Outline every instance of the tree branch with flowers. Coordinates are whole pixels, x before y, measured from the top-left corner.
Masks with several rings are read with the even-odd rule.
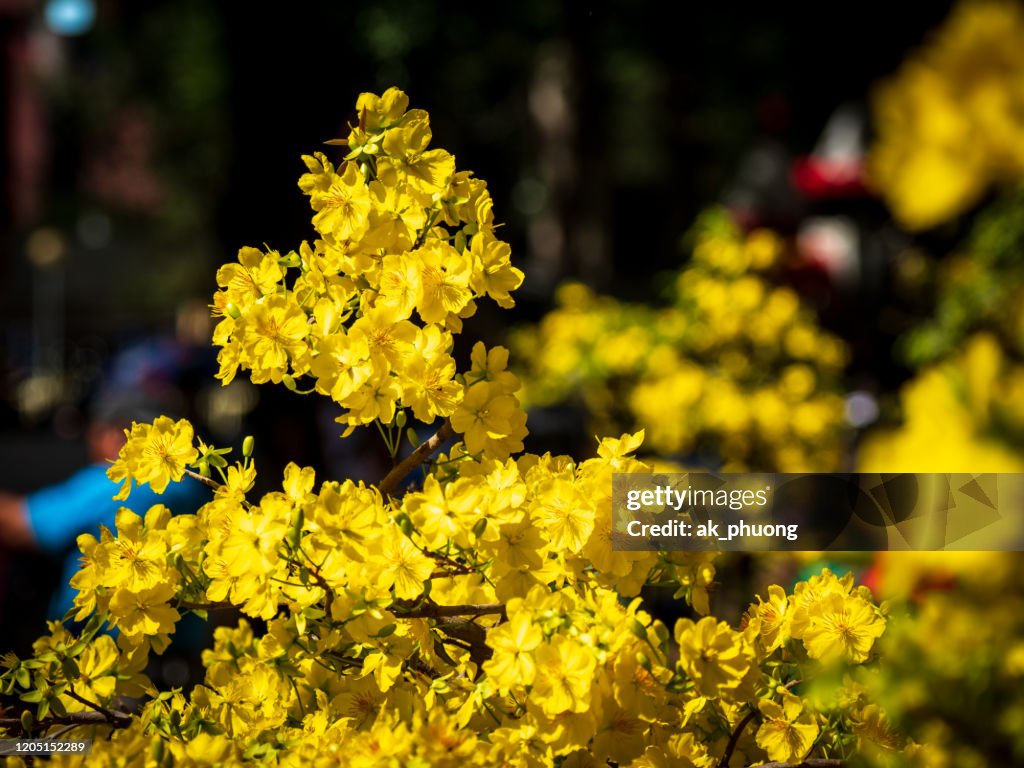
[[[611,478],[615,472],[651,472],[638,457],[644,433],[599,440],[595,458],[523,454],[526,420],[505,348],[476,344],[463,370],[453,357],[453,339],[483,300],[508,309],[524,277],[498,236],[487,185],[431,144],[430,120],[400,90],[360,95],[342,159],[307,155],[299,187],[310,199],[316,238],[287,253],[246,248],[218,271],[214,306],[220,378],[226,385],[238,374],[337,402],[346,434],[372,424],[381,429],[396,466],[378,485],[316,477],[313,469],[289,464],[278,490],[250,499],[256,476],[250,439],[237,459],[197,438],[190,423],[165,417],[133,426],[109,476],[122,485],[115,529],[79,537],[83,566],[71,582],[79,590],[67,624],[53,623],[28,660],[4,656],[0,686],[10,701],[0,725],[8,736],[66,734],[97,739],[89,759],[103,765],[141,754],[153,765],[253,762],[294,766],[345,755],[358,765],[695,766],[769,764],[839,765],[870,737],[861,725],[871,705],[856,681],[887,621],[866,590],[826,570],[788,592],[776,586],[749,608],[739,629],[706,614],[715,573],[712,554],[616,551],[611,544]],[[215,629],[213,647],[203,653],[205,680],[191,690],[158,691],[143,673],[150,656],[166,650],[183,615],[228,607],[244,615],[235,625]],[[174,516],[162,505],[133,512],[131,489],[145,483],[159,493],[178,481],[211,485],[213,498],[193,514]],[[672,585],[692,616],[668,627],[645,609],[639,592],[647,584]],[[399,457],[412,420],[436,428],[435,436]],[[830,693],[801,694],[802,683],[825,671],[838,681]]]

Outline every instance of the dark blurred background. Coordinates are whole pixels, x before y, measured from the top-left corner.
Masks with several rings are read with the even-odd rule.
[[[61,479],[86,462],[83,440],[90,399],[110,380],[167,382],[174,393],[174,409],[197,420],[215,443],[229,444],[248,432],[257,436],[258,463],[272,481],[288,459],[336,470],[347,458],[324,448],[336,426],[307,399],[238,383],[222,390],[214,380],[208,308],[216,268],[247,244],[289,250],[311,234],[308,203],[296,187],[302,154],[325,148],[321,142],[346,134],[357,93],[398,85],[431,114],[435,141],[490,184],[503,232],[527,277],[514,314],[481,311],[470,332],[497,343],[506,324],[533,319],[548,308],[555,283],[570,276],[623,298],[640,298],[649,291],[653,274],[679,264],[681,236],[705,205],[726,201],[740,219],[790,232],[809,214],[845,206],[871,226],[876,204],[869,199],[821,200],[792,183],[793,163],[812,153],[839,107],[862,113],[872,82],[889,72],[946,15],[949,5],[856,4],[825,12],[790,5],[666,4],[650,1],[557,4],[530,0],[490,7],[422,0],[274,5],[274,11],[239,3],[0,0],[0,179],[0,490],[25,493]],[[5,607],[0,608],[0,647],[11,647],[15,615],[37,636],[36,613],[59,573],[41,557],[0,552]],[[833,321],[871,325],[863,306],[821,306]],[[901,377],[899,367],[873,366],[883,376]]]

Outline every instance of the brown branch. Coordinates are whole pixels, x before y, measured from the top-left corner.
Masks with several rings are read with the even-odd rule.
[[[722,758],[719,762],[718,768],[728,768],[728,765],[739,739],[743,731],[750,722],[756,716],[756,711],[750,711],[738,724],[735,730],[731,735]],[[801,679],[796,679],[785,684],[785,689],[791,689],[805,681]],[[800,765],[809,766],[816,765],[812,762],[806,762]],[[776,764],[766,764],[782,766],[787,764],[778,763]],[[796,768],[794,765],[788,768]],[[759,766],[759,768],[764,768],[764,766]]]
[[[130,722],[130,715],[105,708],[76,693],[72,688],[68,688],[64,693],[76,701],[88,707],[98,714],[102,715],[110,725],[115,725],[120,720],[124,721],[123,727]]]
[[[454,572],[443,572],[437,575],[444,577],[454,575],[475,573],[477,571],[471,566],[460,563],[444,555],[426,550],[420,549],[424,554],[429,557],[452,568]],[[431,578],[436,576],[432,573]]]
[[[497,615],[503,620],[507,618],[504,604],[498,603],[488,604],[439,605],[431,601],[425,601],[418,605],[410,601],[395,601],[389,608],[395,617],[401,619],[425,618],[434,620],[436,630],[443,634],[444,638],[439,638],[442,643],[450,642],[468,651],[471,659],[479,668],[493,653],[486,643],[487,628],[475,622],[476,618],[487,615]]]
[[[384,498],[389,498],[403,479],[415,469],[421,465],[450,438],[455,434],[450,421],[446,419],[444,423],[436,433],[418,447],[389,472],[378,485],[379,490]]]
[[[499,615],[502,619],[506,619],[505,606],[499,603],[485,604],[441,605],[431,602],[425,602],[421,605],[417,606],[410,601],[395,601],[388,609],[398,618],[402,619],[425,618],[433,618],[476,617],[486,615]]]
[[[845,760],[836,759],[812,758],[814,759],[807,759],[802,762],[794,764],[790,763],[776,762],[764,763],[758,764],[757,768],[846,768],[847,764]]]
[[[442,617],[437,620],[437,630],[444,634],[449,641],[454,638],[466,644],[465,650],[469,652],[471,660],[479,667],[492,656],[492,649],[486,645],[486,631],[484,627],[471,620],[467,620],[451,617]],[[446,641],[442,637],[442,642]]]
[[[731,735],[725,749],[723,756],[719,762],[718,768],[728,768],[729,762],[743,731],[756,715],[756,711],[751,711],[740,721]]]
[[[126,713],[108,710],[106,712],[90,711],[69,713],[63,716],[49,715],[34,725],[33,730],[40,729],[44,730],[52,725],[70,725],[74,726],[95,725],[107,725],[117,728],[126,728],[133,722],[131,716]],[[0,718],[0,726],[5,728],[13,726],[21,727],[21,718]]]
[[[202,610],[207,611],[228,610],[238,607],[229,602],[198,602],[186,600],[177,600],[175,604],[177,608],[189,610]]]
[[[186,468],[184,470],[184,474],[195,479],[204,484],[216,490],[218,490],[223,487],[221,484],[211,478],[202,475]]]

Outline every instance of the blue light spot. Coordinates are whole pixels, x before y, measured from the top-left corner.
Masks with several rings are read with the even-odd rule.
[[[46,23],[50,30],[59,35],[68,36],[80,35],[88,31],[93,25],[95,18],[95,6],[92,0],[48,0],[44,11]]]

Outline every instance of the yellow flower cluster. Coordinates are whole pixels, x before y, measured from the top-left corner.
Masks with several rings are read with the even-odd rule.
[[[686,454],[711,450],[732,470],[748,468],[790,472],[835,470],[840,466],[844,411],[837,380],[847,358],[843,342],[817,327],[813,314],[789,287],[773,285],[765,274],[781,257],[783,245],[775,234],[761,229],[743,237],[723,214],[708,214],[699,222],[692,261],[675,276],[674,302],[666,308],[627,304],[595,294],[580,284],[567,284],[558,291],[558,306],[534,327],[520,330],[512,344],[525,360],[526,400],[536,406],[581,399],[600,432],[620,427],[645,429],[650,447],[662,454]]]
[[[816,749],[827,722],[846,716],[851,699],[862,703],[850,710],[863,719],[868,706],[864,687],[850,679],[804,698],[804,680],[864,661],[885,625],[878,608],[850,583],[826,571],[788,594],[773,586],[769,601],[751,606],[739,631],[712,617],[678,620],[673,633],[643,610],[637,598],[626,606],[616,591],[592,584],[535,585],[504,603],[502,616],[443,624],[362,603],[314,620],[307,610],[305,627],[297,613],[274,616],[259,635],[248,622],[216,629],[214,647],[203,654],[207,680],[187,694],[172,691],[149,699],[139,720],[94,745],[89,765],[114,766],[132,755],[146,756],[145,765],[275,764],[289,766],[344,764],[369,767],[402,765],[539,767],[556,765],[689,766],[708,768],[719,765],[727,748],[738,765],[767,760],[798,763]],[[466,599],[487,591],[478,576],[459,575],[434,580],[449,598]],[[860,719],[833,738],[837,748],[868,748],[872,735]],[[815,661],[812,629],[843,650]],[[118,663],[113,641],[101,637],[105,670]],[[68,648],[77,638],[56,635],[38,648],[50,654],[56,640]],[[887,731],[884,736],[902,749],[912,745]],[[113,692],[113,682],[99,679],[91,684]]]
[[[316,478],[313,470],[289,464],[279,489],[250,500],[256,477],[249,438],[237,463],[195,438],[188,422],[135,423],[110,474],[128,494],[134,482],[160,491],[184,476],[215,486],[214,496],[195,513],[173,516],[159,504],[141,516],[122,508],[113,531],[79,537],[83,560],[73,618],[88,621],[78,637],[57,624],[24,661],[9,653],[0,660],[0,693],[19,707],[0,735],[51,735],[69,726],[95,740],[88,765],[150,767],[253,764],[283,766],[581,768],[694,768],[843,755],[878,736],[903,748],[906,742],[882,729],[884,715],[864,692],[836,676],[872,659],[886,619],[867,593],[828,571],[751,607],[738,630],[708,614],[715,570],[709,554],[617,551],[612,547],[612,475],[653,470],[632,456],[645,440],[643,432],[599,440],[596,457],[580,462],[566,456],[520,454],[525,427],[505,349],[474,347],[469,371],[459,375],[450,356],[452,335],[483,294],[504,305],[522,276],[509,266],[507,249],[491,236],[490,204],[481,182],[455,174],[449,154],[428,148],[428,121],[395,91],[359,98],[360,121],[348,137],[349,157],[336,171],[325,158],[312,159],[301,185],[312,200],[320,241],[288,256],[246,250],[218,274],[222,379],[245,367],[256,381],[278,381],[297,390],[296,376],[316,379],[313,389],[347,407],[346,424],[400,425],[406,408],[425,421],[444,415],[448,422],[377,486]],[[773,239],[760,235],[729,248],[701,242],[696,276],[684,272],[678,314],[691,350],[699,333],[717,334],[700,353],[721,355],[734,338],[760,332],[722,324],[705,291],[761,291],[775,318],[769,360],[785,359],[780,386],[797,388],[796,408],[817,389],[813,365],[829,341],[803,318],[794,296],[746,280],[746,262],[774,252]],[[156,691],[142,674],[151,652],[163,652],[182,614],[236,609],[249,618],[217,629],[203,658],[205,680],[190,690]],[[671,632],[636,597],[646,585],[672,588],[684,617]],[[400,494],[397,476],[424,468],[424,482]],[[463,439],[435,458],[450,425]],[[132,716],[115,708],[124,696],[140,697]],[[81,765],[84,757],[62,753],[58,765]],[[810,680],[834,680],[810,692]]]
[[[874,706],[900,724],[902,732],[923,745],[915,765],[990,766],[997,754],[1013,755],[1008,762],[1020,762],[1016,756],[1024,753],[1024,592],[1024,559],[1016,552],[915,553],[888,553],[886,566],[896,581],[905,582],[908,570],[918,578],[911,610],[894,610],[878,646],[886,663],[861,671],[856,706],[864,712],[853,720],[859,731],[876,737],[887,719],[870,710]],[[894,760],[899,747],[875,740],[874,749],[859,748],[862,754],[880,764],[911,764]],[[890,738],[896,728],[889,724]]]
[[[170,482],[181,480],[187,465],[197,458],[198,452],[193,443],[194,436],[191,424],[184,420],[175,421],[165,416],[160,416],[151,424],[133,424],[130,430],[125,430],[127,444],[107,473],[111,481],[124,483],[115,498],[122,500],[129,496],[133,480],[138,483],[148,483],[156,493],[162,493]]]
[[[173,516],[163,504],[150,507],[143,519],[127,508],[119,510],[116,517],[117,536],[104,528],[98,541],[92,534],[82,534],[78,539],[78,546],[83,555],[81,568],[70,582],[79,591],[75,599],[76,619],[81,621],[97,611],[109,615],[111,625],[121,631],[120,639],[132,646],[153,644],[158,649],[165,648],[181,614],[169,604],[177,591],[181,575],[173,563],[179,552],[190,550],[197,537],[192,516]]]
[[[221,347],[218,377],[228,384],[240,367],[250,371],[253,383],[283,382],[295,390],[299,377],[312,377],[314,389],[347,409],[340,420],[351,428],[376,421],[391,425],[398,409],[407,408],[424,424],[453,415],[465,395],[468,403],[454,423],[472,431],[473,452],[492,448],[504,456],[519,447],[526,433],[525,418],[513,393],[518,384],[510,376],[482,385],[457,380],[452,336],[476,310],[476,301],[488,296],[502,307],[514,306],[510,293],[520,286],[524,274],[510,263],[510,246],[496,237],[491,199],[485,183],[466,171],[456,172],[454,157],[442,149],[428,149],[432,134],[426,112],[409,109],[406,95],[394,87],[380,96],[364,93],[357,102],[359,121],[343,141],[351,151],[337,168],[323,153],[303,157],[308,170],[298,183],[310,200],[317,240],[287,254],[242,247],[236,263],[220,267],[214,308],[222,317],[214,333],[214,343]]]
[[[995,337],[982,333],[970,338],[961,352],[947,360],[925,369],[902,390],[903,423],[899,428],[874,430],[863,442],[858,458],[860,471],[949,472],[1022,472],[1024,468],[1020,447],[1024,442],[1024,366],[1005,354]]]
[[[933,227],[975,205],[993,183],[1020,179],[1024,173],[1024,50],[1019,43],[1024,34],[1024,11],[1017,3],[1000,0],[971,0],[960,3],[924,49],[905,63],[897,76],[879,87],[874,103],[878,137],[869,159],[869,173],[874,186],[881,192],[898,220],[911,230]]]

